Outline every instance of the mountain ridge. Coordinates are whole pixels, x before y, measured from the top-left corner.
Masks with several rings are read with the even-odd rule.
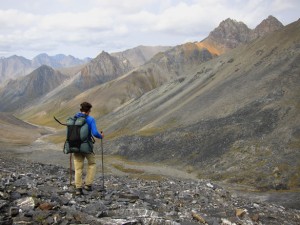
[[[47,53],[41,53],[31,60],[24,58],[26,57],[14,55],[7,58],[4,57],[0,58],[0,72],[1,70],[0,79],[0,84],[3,83],[9,79],[15,79],[19,77],[23,77],[39,67],[39,66],[46,65],[53,67],[55,69],[62,69],[66,67],[73,67],[83,65],[88,63],[94,59],[90,59],[92,58],[79,59],[71,55],[58,54],[50,57]],[[112,53],[109,55],[119,58],[121,62],[121,60],[126,60],[133,64],[134,67],[140,66],[148,60],[155,54],[160,51],[164,51],[170,47],[158,46],[139,46],[132,49],[128,49],[122,52],[118,52]],[[142,56],[142,59],[139,59],[138,56]]]
[[[201,63],[211,59],[217,55],[210,52],[207,44],[197,42],[195,43],[188,43],[176,46],[164,52],[161,52],[157,54],[143,66],[133,70],[128,74],[122,75],[122,72],[116,76],[124,76],[121,80],[117,79],[111,83],[115,86],[116,93],[112,93],[107,96],[113,97],[112,103],[104,101],[105,103],[100,111],[107,113],[112,111],[116,107],[120,107],[124,102],[131,101],[132,97],[136,98],[172,79],[176,79],[184,74],[191,74],[198,63]],[[48,101],[52,112],[52,105],[57,104],[62,97],[61,104],[72,99],[71,94],[76,95],[80,94],[81,90],[85,90],[84,86],[91,87],[109,80],[106,80],[100,77],[105,75],[103,71],[104,63],[96,57],[91,64],[87,65],[81,72],[76,75],[77,77],[72,83],[70,87],[66,88],[66,91],[56,95],[55,103],[52,103],[47,100],[43,100],[43,102]],[[115,67],[111,60],[107,60],[111,62],[108,67],[111,68],[111,72],[119,66]],[[103,53],[98,55],[98,57],[106,55],[106,58],[112,59],[109,54]],[[106,93],[102,94],[94,93],[94,96],[101,95],[101,98],[107,95]],[[82,93],[83,99],[88,96]],[[119,93],[121,89],[125,90],[121,94]],[[65,98],[63,93],[70,97]],[[95,101],[93,97],[88,97],[94,101]],[[69,103],[74,107],[75,103]],[[118,82],[122,88],[118,87]],[[218,50],[215,48],[213,52]],[[87,81],[85,85],[83,81]],[[106,104],[110,105],[109,108]],[[99,88],[100,91],[103,88]]]
[[[45,53],[41,53],[35,57],[31,60],[24,58],[26,57],[14,55],[7,58],[0,58],[0,84],[10,79],[15,79],[20,77],[24,77],[39,67],[43,65],[47,65],[57,69],[64,67],[70,67],[87,63],[90,59],[81,60],[70,55],[66,56],[67,55],[61,54],[50,56]]]

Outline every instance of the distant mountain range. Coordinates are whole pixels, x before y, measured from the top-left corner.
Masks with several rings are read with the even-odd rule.
[[[62,54],[58,54],[54,56],[50,56],[44,53],[43,54],[39,54],[39,55],[32,59],[32,63],[33,67],[37,67],[36,68],[42,65],[47,65],[53,68],[57,68],[74,66],[83,64],[88,62],[92,59],[90,58],[86,58],[82,60],[74,57],[70,55],[67,56]]]
[[[74,57],[70,55],[59,54],[52,56],[47,55],[46,52],[38,55],[31,60],[25,58],[21,56],[16,56],[16,55],[6,58],[0,58],[0,85],[6,81],[10,79],[15,79],[27,75],[42,65],[46,65],[51,67],[55,69],[62,69],[70,67],[74,67],[86,64],[92,61],[92,58],[79,59]],[[143,64],[151,58],[157,53],[171,48],[172,47],[158,46],[139,46],[132,49],[129,49],[122,52],[117,52],[110,55],[111,58],[114,57],[116,58],[115,62],[117,61],[123,63],[127,60],[127,64],[130,64],[130,68],[137,67]]]
[[[58,71],[46,66],[41,67],[30,74],[13,82],[9,82],[0,91],[0,111],[12,111],[22,119],[41,125],[57,126],[53,120],[53,114],[60,118],[65,118],[78,110],[81,101],[90,101],[93,105],[93,115],[101,127],[105,130],[109,152],[123,155],[131,159],[150,161],[160,161],[199,173],[199,177],[205,177],[255,185],[260,188],[278,188],[299,187],[299,160],[299,94],[300,28],[300,20],[284,27],[275,17],[270,16],[251,31],[244,23],[229,19],[225,20],[202,41],[170,47],[147,47],[143,46],[117,53],[102,52],[94,59],[84,65],[66,73],[62,69]],[[49,78],[49,85],[43,88]]]
[[[90,61],[92,59],[88,58],[81,60],[70,55],[66,56],[67,55],[59,54],[54,56],[50,56],[44,53],[38,55],[31,60],[25,58],[21,56],[16,56],[16,55],[6,58],[0,58],[0,84],[9,79],[15,79],[19,77],[22,77],[29,74],[34,70],[43,65],[47,65],[53,68],[57,68],[70,67],[84,64]]]

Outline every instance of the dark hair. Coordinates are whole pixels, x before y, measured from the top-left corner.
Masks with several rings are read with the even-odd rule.
[[[89,112],[92,107],[92,105],[91,104],[87,102],[84,102],[80,104],[81,108],[80,109],[81,112],[87,112],[85,113]]]

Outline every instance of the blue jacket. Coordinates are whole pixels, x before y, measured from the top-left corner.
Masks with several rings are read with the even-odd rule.
[[[86,114],[79,112],[75,115],[75,118],[82,117],[86,117],[86,123],[88,124],[89,130],[89,136],[93,135],[93,136],[97,138],[102,139],[102,135],[98,132],[96,125],[95,119],[91,116],[87,116]]]

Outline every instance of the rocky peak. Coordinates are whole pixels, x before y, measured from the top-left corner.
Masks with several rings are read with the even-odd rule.
[[[55,71],[52,67],[46,65],[42,65],[24,78],[24,79],[20,80],[21,83],[26,86],[26,90],[30,92],[33,96],[43,95],[43,94],[47,93],[57,86],[67,78],[64,75],[59,72]]]
[[[100,69],[101,73],[103,72],[106,73],[113,73],[116,68],[122,67],[122,66],[124,62],[122,61],[121,61],[115,57],[104,51],[102,51],[95,59],[91,61],[90,66],[94,67],[98,67],[94,69]]]
[[[51,67],[47,65],[43,65],[41,66],[28,75],[24,77],[24,80],[29,79],[43,79],[45,83],[46,82],[51,82],[48,80],[50,77],[54,77],[58,76],[65,77],[61,73],[55,70]]]
[[[209,38],[220,44],[224,45],[229,48],[233,48],[237,46],[240,43],[244,43],[248,41],[249,34],[251,30],[242,22],[239,22],[235,20],[228,18],[220,23],[220,25],[211,32],[208,37]]]
[[[114,73],[115,71],[120,69],[122,70],[126,70],[126,68],[130,67],[131,70],[131,65],[129,65],[129,62],[125,60],[121,60],[116,57],[115,57],[104,51],[102,51],[95,59],[91,61],[90,66],[93,65],[92,67],[98,67],[94,69],[99,69],[101,70],[97,72],[111,73]]]
[[[250,39],[252,40],[259,37],[264,36],[264,35],[277,30],[278,30],[285,26],[276,18],[270,15],[267,19],[263,20],[254,30],[252,30],[251,34],[251,38]]]
[[[79,79],[75,81],[77,88],[83,89],[90,88],[94,86],[114,79],[128,72],[133,68],[129,61],[116,58],[103,50],[99,55],[84,67],[81,71],[81,75]]]
[[[53,73],[55,72],[53,68],[47,65],[43,65],[36,69],[37,72],[44,72],[45,71]]]
[[[261,22],[256,28],[252,30],[247,27],[243,22],[239,22],[235,20],[229,18],[221,22],[218,27],[214,29],[204,41],[205,42],[213,42],[222,49],[226,50],[231,49],[236,47],[240,44],[246,43],[259,37],[260,37],[284,27],[282,23],[279,20],[272,16],[269,17]]]
[[[105,58],[109,58],[110,56],[110,54],[104,51],[102,51],[95,59]]]

